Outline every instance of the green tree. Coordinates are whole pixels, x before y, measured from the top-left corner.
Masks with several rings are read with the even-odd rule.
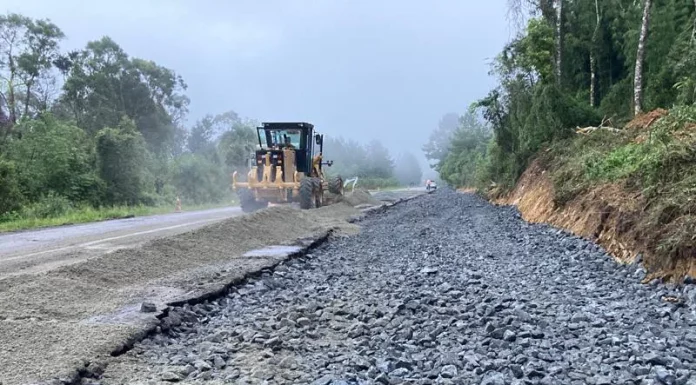
[[[24,197],[21,192],[15,165],[13,162],[0,158],[0,219],[4,213],[5,214],[12,211],[19,210],[24,202]]]
[[[103,128],[117,126],[124,115],[131,119],[153,150],[160,151],[173,145],[176,129],[176,116],[185,114],[189,99],[180,93],[187,88],[181,77],[169,69],[159,66],[153,62],[129,57],[120,46],[107,36],[100,40],[89,42],[84,50],[62,58],[61,69],[68,73],[64,88],[63,102],[71,111],[78,124],[93,133]]]
[[[104,128],[97,133],[96,144],[99,174],[106,184],[106,201],[110,204],[123,204],[134,205],[139,203],[144,190],[143,182],[146,168],[145,161],[146,147],[142,136],[136,129],[134,122],[125,117],[116,128]]]
[[[219,166],[211,162],[211,160],[203,156],[192,154],[187,154],[178,159],[174,179],[175,187],[182,200],[199,204],[202,203],[219,202],[229,194],[229,181],[225,174]]]
[[[24,196],[33,201],[50,191],[76,202],[99,203],[102,183],[94,171],[94,156],[93,145],[83,130],[78,127],[58,121],[52,115],[44,114],[39,119],[22,121],[17,127],[17,131],[21,136],[21,140],[13,140],[8,144],[7,156],[12,159],[17,167],[17,177]]]
[[[436,129],[431,134],[427,143],[422,147],[427,159],[433,162],[432,167],[436,167],[438,163],[442,161],[447,154],[452,134],[453,134],[457,127],[459,116],[454,113],[446,113],[441,119]]]

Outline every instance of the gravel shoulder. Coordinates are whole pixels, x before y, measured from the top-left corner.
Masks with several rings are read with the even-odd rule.
[[[21,274],[0,279],[0,383],[7,385],[33,383],[53,378],[68,381],[78,367],[99,372],[99,365],[127,342],[157,324],[156,312],[140,312],[142,302],[152,302],[158,312],[170,302],[189,298],[225,287],[228,283],[278,263],[274,258],[246,258],[242,256],[247,251],[269,245],[291,245],[301,239],[316,238],[330,230],[343,234],[353,234],[359,231],[359,226],[348,223],[347,219],[361,212],[348,205],[343,203],[305,212],[288,206],[273,207],[247,216],[236,217],[185,233],[149,241],[137,247],[117,250],[38,274]]]
[[[287,261],[210,302],[174,309],[161,325],[164,332],[147,338],[125,354],[113,359],[95,384],[160,383],[313,384],[479,384],[483,385],[554,384],[633,384],[696,384],[695,286],[675,287],[639,284],[645,272],[639,265],[619,265],[598,246],[552,227],[525,223],[513,207],[496,207],[471,194],[459,194],[445,189],[370,216],[360,223],[362,231],[351,236],[334,238],[305,257]]]

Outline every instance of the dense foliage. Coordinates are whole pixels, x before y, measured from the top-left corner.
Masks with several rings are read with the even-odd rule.
[[[411,153],[403,153],[395,162],[388,150],[381,142],[374,140],[366,144],[362,144],[353,140],[347,140],[341,137],[326,137],[324,143],[324,159],[334,161],[333,165],[325,170],[330,175],[339,175],[345,180],[356,177],[360,178],[358,185],[364,188],[381,188],[401,185],[418,184],[421,177],[421,170],[417,160]]]
[[[475,186],[491,195],[511,188],[534,157],[553,183],[554,204],[560,208],[575,199],[601,200],[602,191],[608,191],[612,199],[620,201],[621,221],[617,230],[622,234],[630,234],[647,252],[645,263],[654,271],[679,272],[680,261],[696,256],[696,202],[696,97],[696,0],[543,0],[510,0],[513,14],[521,15],[526,10],[533,12],[524,31],[508,44],[495,61],[492,72],[498,77],[499,85],[473,106],[492,130],[492,138],[478,123],[468,118],[455,129],[443,130],[442,122],[424,149],[443,179],[456,186]]]
[[[186,83],[175,72],[150,61],[131,57],[115,42],[107,37],[88,43],[84,49],[63,53],[59,48],[64,35],[60,28],[48,20],[35,20],[16,14],[0,15],[0,219],[9,220],[31,217],[51,217],[76,208],[148,205],[173,205],[177,195],[188,205],[221,202],[231,197],[229,173],[246,167],[246,160],[257,144],[254,122],[243,120],[234,111],[203,118],[188,130],[184,125],[189,100],[185,95]]]
[[[512,14],[521,18],[529,16],[524,30],[505,47],[494,62],[491,73],[499,79],[499,86],[473,105],[492,129],[492,137],[470,133],[465,123],[455,130],[443,131],[442,124],[432,135],[442,143],[439,148],[429,143],[424,149],[444,179],[452,184],[485,187],[495,184],[508,188],[513,185],[534,155],[541,149],[557,141],[571,137],[576,127],[604,125],[620,127],[638,112],[681,105],[692,105],[696,100],[696,3],[692,0],[552,0],[510,0]]]
[[[63,53],[59,47],[65,36],[59,27],[48,20],[36,20],[17,14],[0,15],[0,222],[54,218],[62,215],[73,216],[79,211],[94,217],[94,209],[111,212],[124,207],[174,205],[177,196],[187,205],[225,202],[232,198],[230,174],[236,170],[245,175],[249,157],[257,147],[256,122],[241,118],[233,111],[206,116],[189,127],[184,125],[189,103],[184,80],[172,70],[151,61],[129,56],[116,42],[107,37],[90,42],[82,49]],[[329,140],[324,157],[336,160],[335,172],[345,177],[360,176],[363,187],[384,187],[401,183],[419,183],[420,171],[414,156],[407,154],[395,164],[384,145],[376,141],[363,145],[342,140]],[[395,172],[395,165],[407,165],[408,171]]]

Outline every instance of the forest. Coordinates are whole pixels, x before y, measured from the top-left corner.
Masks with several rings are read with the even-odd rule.
[[[693,256],[696,251],[696,214],[696,124],[696,0],[509,0],[510,22],[520,27],[517,36],[505,45],[491,65],[491,75],[496,77],[498,85],[479,100],[473,102],[463,116],[443,118],[423,149],[444,181],[454,186],[474,188],[494,199],[510,191],[527,167],[535,162],[548,171],[554,187],[554,204],[560,208],[576,197],[602,185],[618,186],[628,199],[645,203],[632,222],[640,239],[648,240],[649,248],[657,254],[676,256]]]
[[[108,36],[91,41],[82,49],[65,52],[60,49],[66,34],[48,19],[36,19],[10,13],[0,16],[0,229],[11,229],[69,222],[76,222],[143,213],[172,211],[178,196],[187,209],[219,204],[232,204],[235,198],[230,185],[230,175],[235,169],[246,175],[247,160],[258,144],[255,127],[260,122],[242,117],[233,111],[210,114],[188,125],[187,83],[179,74],[150,60],[133,57]],[[345,172],[345,178],[360,175],[364,187],[383,187],[396,184],[414,176],[398,176],[389,152],[377,141],[365,144],[340,139],[328,143],[325,158],[335,157],[337,169],[331,172]],[[354,161],[356,152],[373,157],[374,162]]]

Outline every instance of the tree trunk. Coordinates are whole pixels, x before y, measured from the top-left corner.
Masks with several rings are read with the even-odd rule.
[[[26,84],[26,91],[25,100],[24,113],[23,117],[28,117],[29,111],[29,106],[31,95],[31,88],[33,84],[34,79],[30,79]]]
[[[561,84],[562,74],[562,65],[563,35],[563,30],[562,26],[563,22],[563,0],[554,0],[556,13],[556,24],[555,29],[556,35],[555,52],[556,50],[555,60],[556,58],[555,69],[556,81],[559,86]]]
[[[601,20],[600,15],[599,9],[598,0],[595,0],[596,18],[596,24],[595,29],[593,33],[592,40],[592,46],[590,50],[590,67],[591,72],[590,77],[590,105],[595,108],[597,103],[596,98],[597,92],[596,87],[597,83],[596,64],[596,54],[598,43],[597,41],[599,28]]]
[[[591,69],[590,78],[590,107],[596,107],[596,59],[594,54],[590,52],[590,65]]]
[[[14,86],[14,82],[15,78],[16,70],[13,58],[11,52],[8,57],[9,68],[10,72],[8,84],[8,102],[9,118],[11,125],[15,125],[17,121],[16,100]]]
[[[645,0],[643,11],[642,22],[638,43],[635,67],[634,86],[634,114],[637,115],[642,112],[643,86],[643,65],[645,54],[645,43],[646,43],[650,19],[650,11],[652,0]]]

